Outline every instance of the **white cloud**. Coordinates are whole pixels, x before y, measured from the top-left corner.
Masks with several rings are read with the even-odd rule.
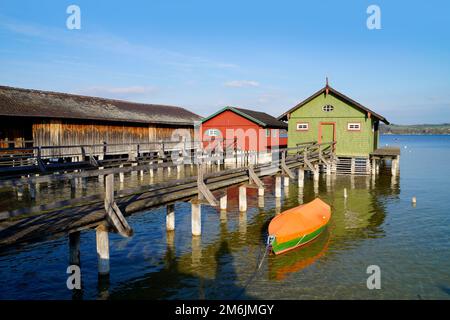
[[[227,62],[214,60],[167,49],[153,47],[146,44],[130,42],[127,38],[119,37],[109,33],[87,32],[80,33],[61,28],[52,28],[39,25],[24,23],[8,19],[4,19],[0,15],[0,29],[4,29],[17,34],[50,42],[67,44],[72,47],[79,46],[96,50],[103,50],[130,57],[134,57],[143,61],[149,61],[172,66],[194,69],[195,68],[216,69],[220,70],[229,69],[236,69],[240,67],[235,64]]]
[[[234,81],[229,81],[224,83],[225,86],[228,87],[238,88],[251,87],[257,87],[260,85],[259,82],[250,80],[232,80]]]

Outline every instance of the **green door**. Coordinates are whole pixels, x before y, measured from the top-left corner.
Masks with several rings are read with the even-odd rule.
[[[335,132],[333,123],[325,123],[327,124],[321,123],[319,127],[319,133],[318,142],[321,143],[331,142],[335,140],[334,133]]]

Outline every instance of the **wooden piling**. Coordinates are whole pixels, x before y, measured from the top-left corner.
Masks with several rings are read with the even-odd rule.
[[[175,230],[175,208],[174,204],[168,204],[166,207],[166,229],[167,231],[171,231]]]
[[[304,186],[304,170],[303,168],[299,168],[298,171],[298,186],[299,188],[303,188]]]
[[[109,262],[110,258],[109,251],[109,238],[108,229],[105,225],[101,225],[96,228],[96,242],[98,262],[98,274],[101,276],[108,275],[110,271],[110,266]]]
[[[314,181],[318,181],[319,179],[319,165],[317,164],[315,164],[314,167],[313,175]]]
[[[265,192],[264,188],[260,188],[262,187],[258,188],[258,195],[259,197],[263,197],[264,196],[264,192]]]
[[[124,181],[124,174],[125,173],[121,172],[120,171],[119,176],[120,183],[123,183]],[[123,168],[123,165],[119,165],[119,168]]]
[[[246,187],[244,186],[240,186],[239,189],[239,211],[241,212],[245,212],[247,209],[247,204]]]
[[[227,210],[227,194],[226,194],[220,198],[220,210]]]
[[[283,180],[285,188],[286,187],[290,186],[289,185],[289,177],[287,176],[285,176]]]
[[[275,196],[276,198],[280,198],[281,196],[281,176],[277,175],[275,178]]]

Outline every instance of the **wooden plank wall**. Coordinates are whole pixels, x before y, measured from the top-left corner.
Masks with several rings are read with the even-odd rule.
[[[108,154],[125,154],[129,152],[132,144],[165,141],[170,141],[175,130],[193,134],[193,128],[186,126],[177,127],[142,124],[127,124],[100,122],[73,120],[36,120],[32,125],[32,133],[35,146],[80,145],[86,145],[103,144],[104,141],[109,144],[121,144],[121,146],[112,146],[108,147]],[[52,156],[63,155],[70,156],[74,153],[79,152],[79,148],[61,148],[59,149],[43,151],[43,156]],[[93,155],[100,155],[103,151],[103,147],[96,147]],[[149,146],[142,146],[143,150]],[[90,152],[90,150],[85,151]]]

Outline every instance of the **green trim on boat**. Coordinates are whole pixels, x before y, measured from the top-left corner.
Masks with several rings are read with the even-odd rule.
[[[272,243],[272,249],[275,253],[286,250],[295,248],[296,247],[306,243],[317,237],[326,227],[328,225],[325,225],[305,236],[301,236],[291,240],[282,243],[278,243],[276,236],[275,239]]]

